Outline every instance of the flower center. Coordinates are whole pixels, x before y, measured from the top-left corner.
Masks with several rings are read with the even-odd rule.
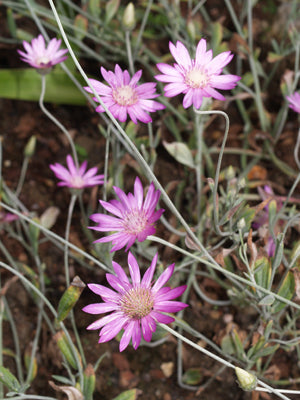
[[[153,297],[150,289],[141,287],[137,287],[131,289],[123,295],[120,301],[120,305],[121,309],[129,318],[134,319],[140,319],[148,315],[152,311],[154,303]]]
[[[185,76],[185,83],[189,86],[194,89],[203,88],[207,86],[209,82],[209,76],[204,69],[200,69],[196,67],[194,67],[194,68],[187,72]]]
[[[36,63],[41,67],[45,68],[49,67],[50,61],[48,57],[46,56],[41,56],[36,59]]]
[[[138,101],[138,96],[136,92],[132,87],[128,85],[124,85],[124,86],[117,87],[113,90],[112,94],[115,101],[121,106],[130,106],[134,104]]]
[[[71,179],[70,183],[72,188],[80,189],[84,187],[85,183],[81,176],[73,176]]]
[[[124,215],[123,222],[123,227],[126,233],[133,235],[136,235],[144,231],[148,225],[148,221],[144,211],[138,209],[134,209]]]

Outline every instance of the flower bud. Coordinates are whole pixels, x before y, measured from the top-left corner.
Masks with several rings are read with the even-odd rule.
[[[238,221],[237,225],[238,229],[242,231],[246,226],[246,223],[244,218],[242,218]]]
[[[32,135],[34,136],[31,136],[27,143],[25,147],[24,152],[25,157],[32,157],[33,153],[34,155],[36,144],[36,136]]]
[[[122,20],[122,24],[125,30],[132,31],[134,28],[136,23],[135,16],[135,10],[134,6],[132,2],[130,2],[125,9]]]
[[[254,375],[250,373],[245,370],[238,367],[235,367],[235,371],[238,379],[238,382],[241,388],[246,391],[251,391],[255,389],[257,385],[257,377]]]

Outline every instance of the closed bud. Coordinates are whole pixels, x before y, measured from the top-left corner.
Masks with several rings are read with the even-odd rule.
[[[197,40],[196,39],[196,31],[194,22],[191,20],[189,20],[187,24],[187,30],[188,34],[193,41]]]
[[[125,30],[132,31],[134,28],[136,23],[135,16],[135,10],[134,6],[132,2],[130,2],[126,7],[124,12],[122,20],[122,24]]]
[[[251,391],[255,389],[257,385],[257,377],[254,375],[250,373],[245,370],[238,367],[235,367],[235,371],[238,379],[238,382],[241,388],[246,391]]]
[[[226,180],[229,181],[230,181],[235,178],[235,171],[233,167],[233,166],[230,165],[227,169],[225,173]]]
[[[237,225],[238,229],[242,231],[245,227],[246,225],[245,219],[243,218],[242,218],[238,221]]]
[[[85,286],[84,282],[77,276],[76,276],[71,283],[63,295],[59,302],[58,308],[57,323],[59,323],[65,319],[78,300]]]
[[[93,400],[93,395],[95,388],[95,380],[96,382],[95,376],[95,372],[93,366],[90,364],[89,363],[83,373],[84,380],[83,383],[83,387],[84,399],[87,400]]]
[[[24,155],[29,158],[30,157],[34,154],[36,145],[36,136],[32,135],[34,136],[31,136],[25,147],[24,151]]]
[[[65,334],[63,331],[58,331],[54,336],[54,338],[61,352],[70,366],[75,369],[79,368],[78,367],[76,358],[77,355],[77,358],[81,365],[81,360],[80,355],[77,349],[76,349],[74,345],[72,349]],[[73,352],[74,349],[76,351],[76,356],[75,356]]]

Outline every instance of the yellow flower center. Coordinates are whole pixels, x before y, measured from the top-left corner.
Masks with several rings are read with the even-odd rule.
[[[138,101],[138,96],[135,89],[128,85],[123,85],[125,86],[121,86],[114,89],[113,90],[112,94],[115,101],[121,106],[130,106],[134,104]]]
[[[140,319],[146,316],[153,310],[154,300],[150,289],[141,287],[137,287],[131,289],[123,295],[120,301],[121,310],[131,319]]]
[[[203,88],[207,86],[209,82],[209,75],[202,69],[200,69],[196,67],[194,67],[194,68],[187,72],[186,76],[185,77],[185,83],[189,86],[194,89]]]

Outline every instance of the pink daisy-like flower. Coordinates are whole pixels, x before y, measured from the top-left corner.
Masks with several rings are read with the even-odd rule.
[[[83,311],[92,314],[112,313],[99,319],[86,328],[92,330],[101,329],[99,335],[100,336],[99,343],[107,342],[114,338],[123,328],[124,330],[119,347],[120,351],[124,350],[132,339],[132,344],[135,350],[139,346],[142,336],[148,343],[152,337],[152,333],[155,332],[157,323],[163,323],[168,324],[174,321],[172,317],[163,313],[176,313],[189,305],[178,301],[171,301],[180,296],[186,289],[186,285],[175,288],[163,287],[170,278],[174,270],[174,264],[168,266],[152,286],[152,281],[157,261],[158,255],[155,255],[149,267],[141,280],[140,269],[135,257],[129,251],[128,258],[128,264],[131,278],[130,282],[123,268],[116,262],[112,263],[116,275],[110,274],[106,274],[107,281],[115,291],[98,284],[88,284],[89,289],[101,297],[104,303],[99,303],[91,304],[83,308]]]
[[[238,76],[229,74],[221,75],[223,68],[232,60],[233,56],[230,51],[223,52],[213,58],[212,50],[206,51],[206,39],[201,39],[197,46],[195,59],[191,59],[188,51],[184,45],[179,40],[175,45],[170,42],[169,45],[170,51],[177,63],[173,66],[163,63],[156,64],[158,69],[163,73],[154,77],[159,81],[169,83],[164,87],[166,97],[173,97],[181,93],[185,94],[183,101],[183,107],[188,108],[193,104],[196,109],[200,108],[204,97],[212,97],[219,100],[225,100],[225,97],[219,93],[216,89],[231,89],[235,87],[237,83],[241,78]]]
[[[288,96],[286,96],[286,100],[287,99],[289,103],[289,107],[295,111],[296,112],[300,114],[300,93],[296,92],[295,93]]]
[[[113,216],[97,213],[90,216],[90,219],[99,224],[99,226],[88,228],[103,232],[108,232],[115,231],[117,232],[97,240],[94,242],[112,242],[113,246],[111,252],[121,249],[127,244],[126,251],[131,247],[136,240],[142,242],[150,235],[155,234],[155,223],[161,216],[164,211],[163,209],[155,210],[157,204],[160,196],[160,191],[155,189],[154,183],[151,183],[144,201],[143,200],[143,187],[139,178],[137,177],[134,184],[134,194],[130,193],[127,196],[119,187],[114,187],[114,191],[120,200],[112,200],[108,202],[100,200],[100,204],[109,212],[116,216]]]
[[[58,163],[49,166],[60,181],[57,186],[66,186],[70,188],[77,189],[82,189],[88,187],[99,185],[104,183],[104,175],[96,175],[98,171],[98,168],[94,167],[88,170],[87,171],[87,161],[84,161],[80,167],[76,167],[76,166],[70,154],[66,158],[68,169],[62,165]]]
[[[137,83],[141,77],[142,71],[140,70],[134,74],[131,79],[128,70],[122,71],[119,65],[115,65],[115,72],[107,71],[101,66],[101,73],[103,77],[109,85],[108,86],[94,79],[89,79],[91,84],[99,95],[104,103],[115,118],[121,122],[125,122],[127,118],[127,114],[136,125],[138,120],[146,123],[153,122],[148,112],[153,112],[164,109],[166,107],[158,102],[150,99],[157,98],[159,94],[155,93],[156,87],[156,83],[145,83],[137,86]],[[96,109],[97,112],[105,112],[104,108],[100,105]],[[91,87],[83,87],[87,92],[92,93]],[[93,99],[97,102],[97,98]]]
[[[63,55],[69,51],[66,49],[59,49],[61,43],[60,39],[53,38],[49,43],[47,49],[46,47],[44,38],[41,34],[36,38],[32,39],[31,44],[23,40],[23,45],[26,53],[20,50],[17,51],[21,55],[21,59],[29,64],[33,67],[39,69],[48,69],[59,63],[64,61],[68,57]]]

